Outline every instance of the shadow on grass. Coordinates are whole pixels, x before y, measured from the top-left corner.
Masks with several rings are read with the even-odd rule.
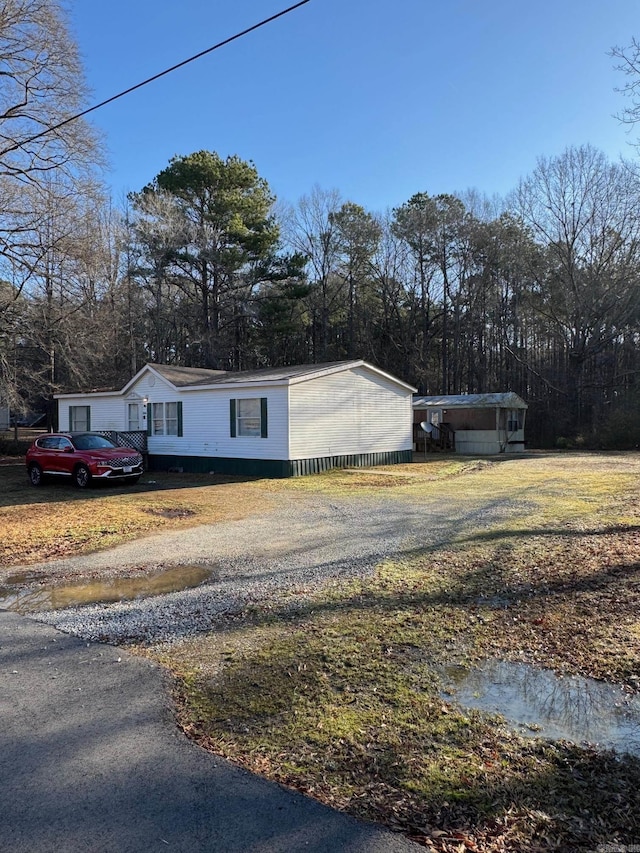
[[[68,478],[48,478],[40,487],[33,487],[27,477],[26,466],[22,465],[0,466],[0,506],[25,506],[42,504],[84,502],[119,494],[130,495],[150,493],[172,490],[202,488],[220,485],[260,481],[260,477],[237,475],[184,474],[160,472],[146,472],[137,484],[126,485],[123,481],[93,482],[88,489],[76,489]]]
[[[471,535],[461,537],[456,540],[457,544],[468,543],[496,542],[503,540],[533,537],[558,537],[567,539],[590,536],[602,536],[614,534],[640,532],[640,524],[624,524],[587,530],[580,530],[554,527],[541,529],[517,528],[512,528],[508,530],[486,531],[480,531]]]
[[[461,840],[468,835],[483,850],[582,849],[611,839],[631,841],[640,827],[640,761],[633,757],[511,737],[477,713],[444,708],[435,687],[423,676],[419,685],[390,672],[389,658],[370,638],[364,638],[361,664],[350,662],[350,647],[338,638],[333,645],[314,635],[307,646],[297,644],[295,635],[234,662],[215,685],[203,684],[185,694],[195,725],[188,730],[200,743],[283,782],[339,805],[356,816],[381,821],[416,838],[431,836],[433,829]],[[523,846],[499,846],[505,833]],[[534,847],[544,837],[550,846]]]
[[[412,796],[406,806],[406,831],[418,839],[426,827],[435,827],[459,840],[469,835],[483,846],[469,849],[498,850],[553,850],[573,853],[577,850],[595,850],[597,845],[612,841],[630,843],[637,842],[640,831],[638,812],[640,805],[640,761],[636,758],[589,751],[565,744],[553,746],[540,742],[518,746],[511,743],[502,744],[502,755],[492,770],[486,770],[472,779],[465,770],[449,772],[446,787],[433,798]],[[508,847],[503,846],[504,836],[513,839]],[[463,746],[468,750],[474,746],[468,742]]]
[[[411,609],[422,611],[429,608],[452,607],[471,612],[484,608],[501,610],[540,600],[551,602],[555,599],[594,593],[602,593],[611,588],[622,586],[626,596],[617,600],[618,616],[625,609],[636,608],[634,593],[640,577],[640,560],[605,564],[589,574],[565,573],[560,576],[518,581],[509,578],[509,549],[501,550],[475,567],[449,579],[444,572],[434,571],[428,561],[432,559],[432,550],[420,549],[401,555],[406,558],[424,557],[427,563],[423,579],[414,573],[405,581],[398,575],[387,583],[373,580],[356,581],[357,590],[349,592],[349,577],[343,579],[347,586],[345,596],[338,592],[323,598],[319,595],[313,600],[262,609],[258,606],[247,618],[231,625],[224,624],[224,630],[242,629],[248,624],[257,626],[279,620],[297,620],[325,614],[380,610],[384,613],[394,613]],[[281,573],[268,571],[261,574],[237,575],[238,582],[248,579],[267,582]],[[593,531],[598,534],[628,532],[635,532],[635,527],[619,526],[606,531]],[[322,573],[341,563],[321,565]],[[577,538],[594,535],[590,532],[571,534]],[[304,577],[298,581],[304,587]]]

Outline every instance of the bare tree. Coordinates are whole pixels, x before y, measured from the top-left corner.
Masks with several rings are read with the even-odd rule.
[[[545,263],[536,269],[536,282],[530,296],[531,303],[555,337],[555,350],[565,361],[562,380],[566,394],[572,405],[571,417],[575,425],[587,421],[591,402],[589,392],[602,379],[597,377],[607,360],[604,355],[638,324],[640,305],[638,278],[640,271],[640,220],[638,216],[638,189],[630,171],[622,165],[609,163],[602,153],[589,146],[569,149],[560,157],[540,159],[534,172],[520,183],[515,199],[516,210],[538,243],[545,247]],[[608,390],[613,391],[616,380],[611,375]]]
[[[289,210],[285,218],[284,231],[286,241],[295,251],[307,258],[311,291],[309,299],[313,320],[314,360],[325,361],[330,358],[330,330],[332,313],[339,304],[343,281],[335,281],[339,247],[338,227],[333,218],[341,208],[341,199],[338,190],[326,191],[315,185],[310,194],[301,198],[296,207]]]
[[[609,55],[619,61],[615,68],[625,77],[625,84],[616,90],[628,98],[628,105],[616,116],[621,122],[634,127],[640,119],[640,42],[634,37],[629,45],[625,47],[616,46],[612,48]]]
[[[65,14],[58,0],[4,0],[0,8],[0,176],[39,183],[44,172],[65,169],[75,173],[79,162],[93,161],[95,154],[95,139],[87,124],[80,120],[65,123],[81,109],[87,94],[77,47],[69,33]]]
[[[61,244],[76,227],[70,224],[60,227],[62,214],[68,207],[72,196],[82,195],[87,186],[94,185],[89,177],[102,158],[98,142],[88,124],[81,119],[70,121],[83,107],[86,91],[77,47],[70,35],[63,7],[58,0],[4,0],[0,5],[0,278],[4,283],[0,297],[0,383],[13,406],[21,400],[18,392],[19,378],[15,369],[14,344],[20,345],[20,326],[24,337],[23,314],[26,304],[21,297],[41,293],[50,283],[52,251],[59,254]],[[52,211],[56,211],[56,227],[52,229]]]

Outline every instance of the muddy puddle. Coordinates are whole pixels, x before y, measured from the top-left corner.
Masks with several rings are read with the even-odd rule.
[[[539,736],[555,740],[565,739],[579,744],[588,743],[603,749],[611,749],[640,756],[640,697],[630,695],[619,687],[590,679],[573,676],[558,677],[552,670],[539,669],[530,665],[491,660],[471,669],[460,666],[447,667],[442,671],[443,697],[462,706],[504,716],[512,728],[526,736]]]
[[[161,571],[136,577],[103,579],[71,583],[64,585],[42,585],[16,589],[22,584],[38,581],[36,577],[23,574],[8,577],[0,588],[0,608],[26,614],[43,610],[62,609],[86,604],[109,603],[169,593],[195,587],[210,578],[214,572],[211,566],[185,565],[168,568]]]

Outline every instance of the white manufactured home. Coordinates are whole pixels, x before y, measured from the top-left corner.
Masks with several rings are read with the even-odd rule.
[[[414,438],[416,449],[429,449],[437,447],[441,449],[454,450],[459,453],[474,455],[522,452],[525,448],[524,426],[527,405],[515,392],[431,396],[416,396],[413,401],[414,419]]]
[[[127,433],[136,438],[143,437],[150,470],[178,468],[184,471],[242,474],[280,477],[295,476],[338,467],[384,464],[412,461],[412,395],[415,388],[360,359],[333,363],[236,372],[147,364],[120,391],[65,394],[57,394],[59,430]]]

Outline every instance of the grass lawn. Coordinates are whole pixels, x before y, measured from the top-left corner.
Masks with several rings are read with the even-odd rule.
[[[372,577],[325,590],[292,611],[256,608],[214,633],[138,652],[159,659],[173,674],[178,722],[200,744],[246,767],[362,818],[378,821],[441,853],[476,851],[596,850],[597,845],[640,844],[640,759],[521,736],[509,730],[500,719],[461,709],[442,695],[442,666],[494,657],[612,681],[637,694],[640,674],[640,454],[555,455],[492,461],[441,458],[366,472],[337,472],[291,481],[240,481],[158,474],[156,483],[80,494],[61,484],[38,491],[22,483],[24,471],[1,470],[3,535],[0,546],[6,566],[20,562],[25,547],[30,560],[111,544],[162,527],[200,523],[276,506],[278,493],[347,496],[382,494],[413,501],[457,498],[472,511],[480,497],[519,501],[520,515],[461,532],[453,541],[401,561],[385,561]]]

